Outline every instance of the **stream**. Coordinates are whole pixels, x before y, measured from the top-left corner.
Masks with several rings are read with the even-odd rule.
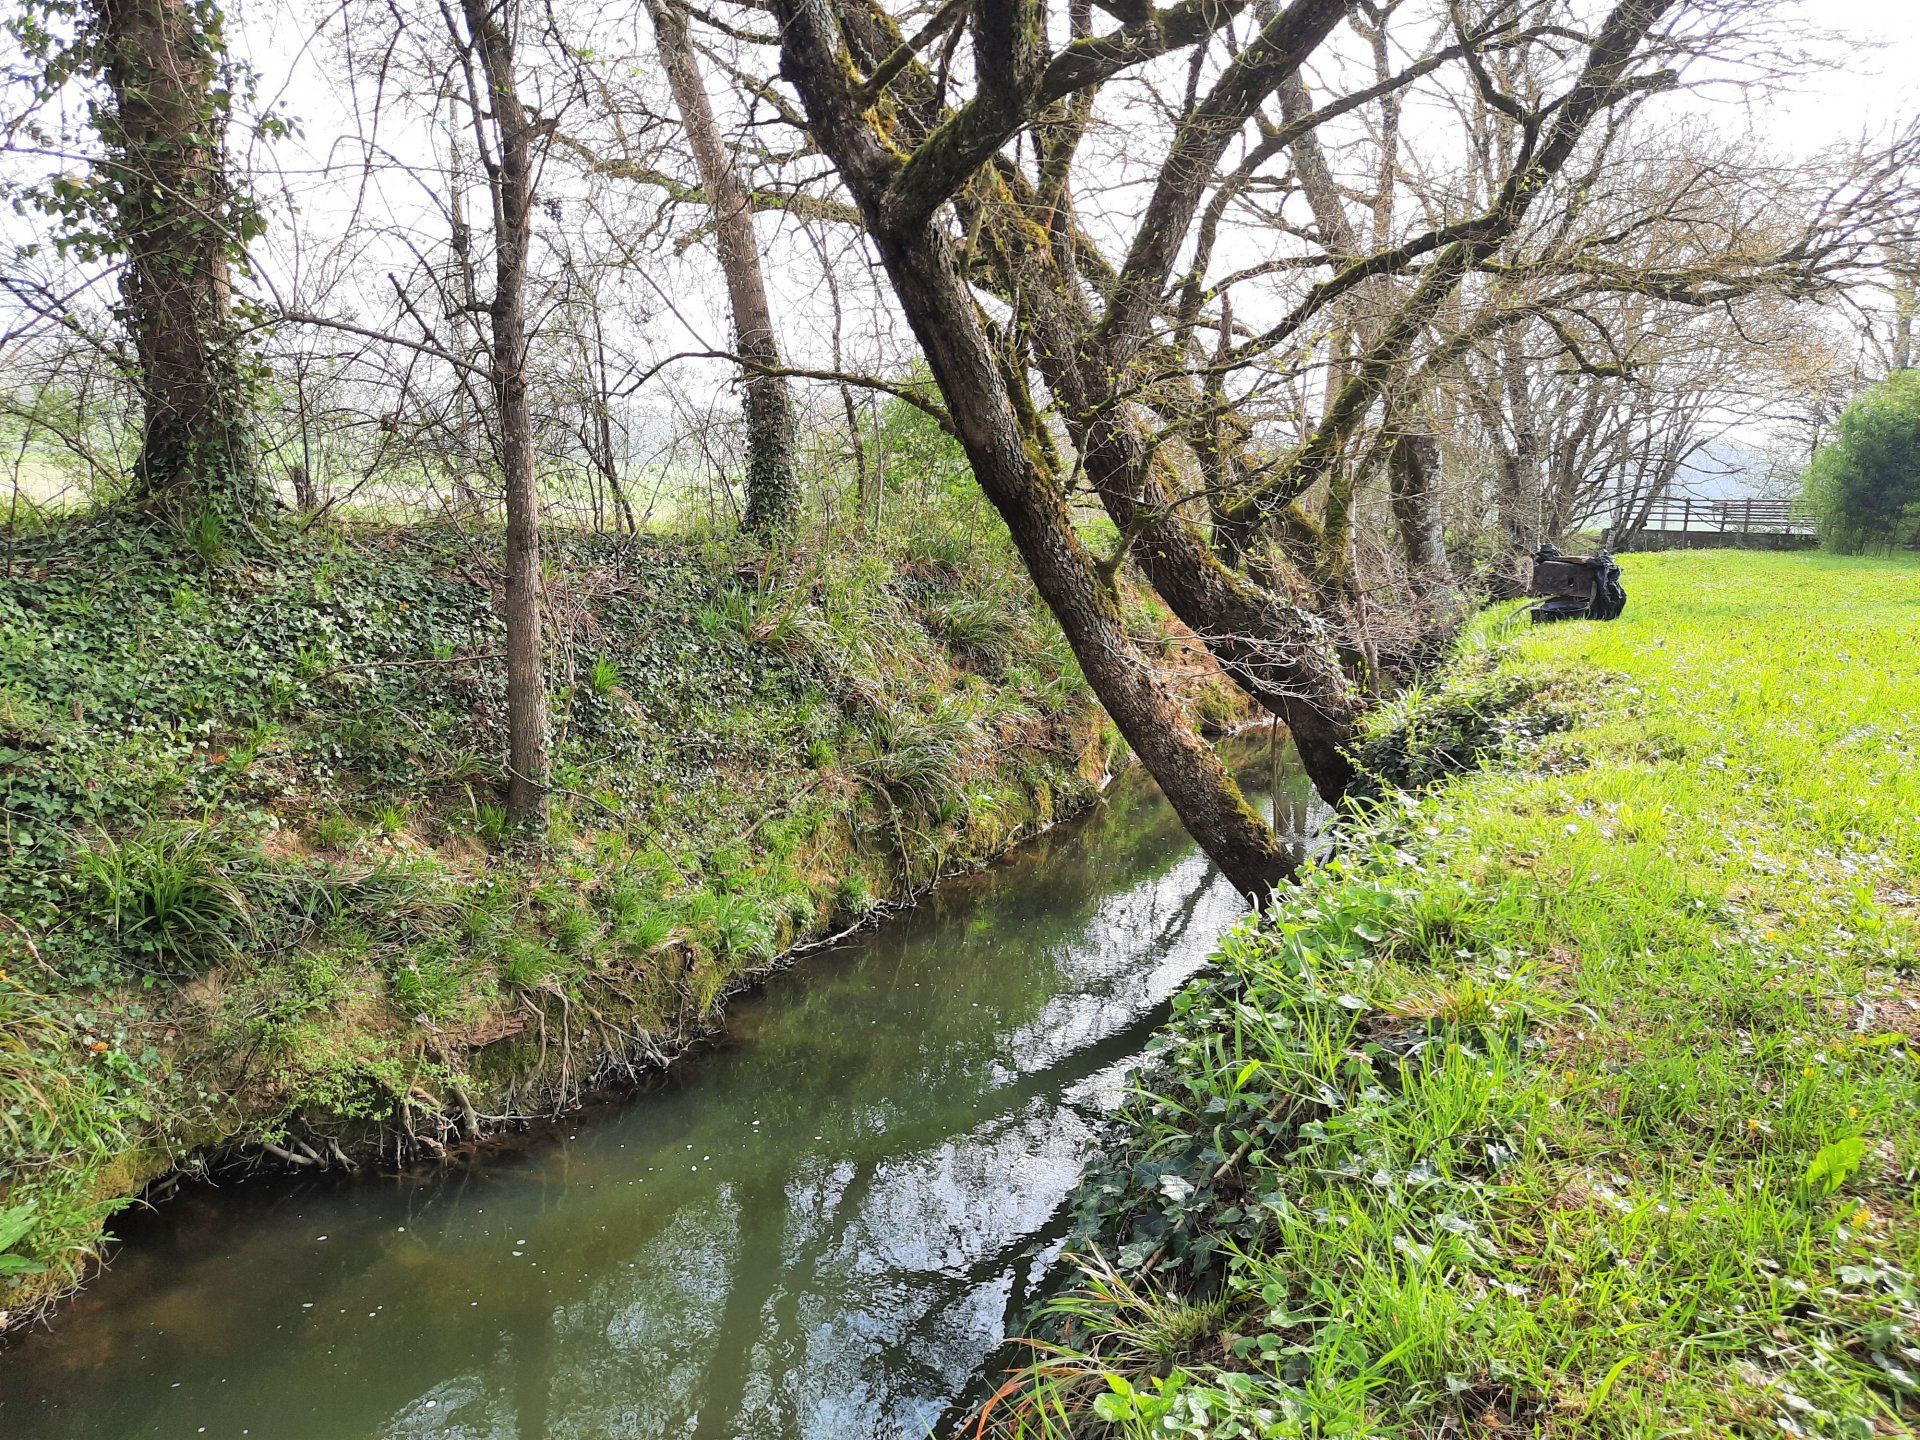
[[[801,963],[733,1004],[723,1041],[676,1066],[658,1089],[453,1167],[381,1178],[192,1187],[154,1213],[123,1213],[114,1263],[46,1329],[0,1351],[0,1435],[9,1440],[125,1440],[142,1436],[321,1440],[866,1439],[935,1433],[977,1398],[1008,1327],[1046,1273],[1069,1223],[1064,1208],[1097,1129],[1174,994],[1244,909],[1136,766],[1087,817],[1056,828],[990,869],[945,883],[912,911]],[[1310,789],[1284,752],[1276,770],[1263,740],[1233,745],[1250,796],[1271,794],[1282,834],[1309,833]]]

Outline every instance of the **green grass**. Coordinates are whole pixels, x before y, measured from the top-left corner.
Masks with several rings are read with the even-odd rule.
[[[1224,944],[1212,975],[1185,994],[1116,1142],[1081,1193],[1084,1279],[1036,1319],[1041,1359],[989,1415],[1002,1432],[1032,1435],[1908,1435],[1920,1408],[1920,945],[1920,564],[1702,552],[1630,560],[1624,620],[1529,630],[1484,616],[1446,677],[1379,716],[1366,748],[1427,788],[1387,791],[1341,855]]]

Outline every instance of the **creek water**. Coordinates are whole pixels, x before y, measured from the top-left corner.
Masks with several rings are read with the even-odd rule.
[[[115,1226],[125,1241],[109,1269],[44,1332],[25,1335],[0,1354],[0,1435],[9,1440],[122,1440],[145,1436],[319,1440],[613,1440],[614,1436],[837,1440],[928,1435],[977,1394],[1009,1323],[1046,1273],[1068,1223],[1065,1206],[1098,1126],[1175,992],[1243,907],[1186,836],[1151,782],[1135,769],[1088,816],[1057,828],[991,869],[944,884],[914,910],[782,974],[732,1008],[724,1041],[674,1068],[664,1085],[621,1106],[579,1113],[573,1124],[447,1170],[349,1182],[201,1187]],[[1282,834],[1309,834],[1309,787],[1285,758],[1272,771],[1264,741],[1235,747],[1250,794],[1270,794]]]

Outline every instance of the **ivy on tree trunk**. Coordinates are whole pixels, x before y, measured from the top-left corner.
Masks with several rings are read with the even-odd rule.
[[[250,452],[246,364],[233,331],[230,267],[258,220],[235,196],[226,173],[222,148],[228,83],[222,76],[224,41],[219,10],[203,0],[97,0],[93,21],[99,62],[111,100],[95,112],[106,153],[99,173],[102,244],[124,254],[123,315],[134,347],[143,432],[131,488],[136,502],[181,514],[217,508],[244,515],[259,510],[267,499]]]

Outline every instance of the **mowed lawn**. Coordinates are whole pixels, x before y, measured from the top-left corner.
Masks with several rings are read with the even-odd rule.
[[[1382,719],[1382,753],[1493,746],[1484,767],[1386,801],[1348,853],[1224,945],[1216,973],[1184,998],[1115,1158],[1090,1178],[1085,1207],[1102,1222],[1085,1283],[1036,1329],[1054,1347],[988,1417],[1005,1432],[1153,1435],[1909,1435],[1920,1400],[1920,711],[1920,565],[1911,560],[1712,552],[1630,558],[1628,614],[1617,623],[1529,628],[1483,616],[1450,672]]]

